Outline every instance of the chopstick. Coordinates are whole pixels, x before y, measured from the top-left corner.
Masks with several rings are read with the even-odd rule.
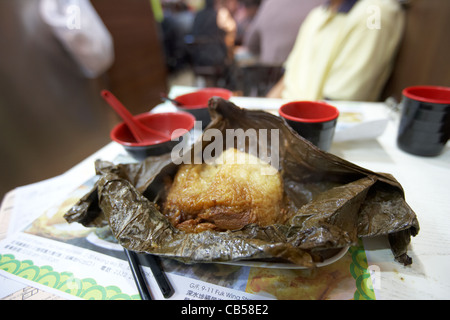
[[[174,294],[174,290],[162,269],[157,260],[157,257],[150,254],[145,254],[144,257],[149,264],[150,267],[155,278],[162,293],[165,298],[168,298]]]
[[[127,257],[136,285],[142,300],[152,300],[152,298],[148,288],[148,286],[141,270],[136,253],[125,248],[124,247],[124,251]]]
[[[142,300],[152,300],[148,285],[144,275],[141,269],[140,256],[133,251],[123,248],[126,255],[137,287]],[[174,294],[174,290],[162,269],[156,257],[146,253],[143,257],[144,257],[149,266],[162,293],[165,298],[169,298]]]
[[[140,295],[143,300],[152,300],[145,277],[140,267],[140,258],[142,257],[133,251],[123,248],[126,255],[137,287]],[[145,260],[149,266],[161,291],[164,297],[167,298],[171,297],[174,293],[174,290],[162,269],[156,257],[150,254],[146,254],[143,256]],[[160,195],[159,192],[154,201],[155,204]]]

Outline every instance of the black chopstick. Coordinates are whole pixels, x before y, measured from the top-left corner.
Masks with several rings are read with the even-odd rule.
[[[127,257],[136,285],[142,300],[152,300],[151,294],[150,294],[147,283],[144,277],[139,264],[136,253],[125,248],[124,247],[124,251]]]
[[[148,263],[156,280],[161,291],[164,297],[167,298],[171,297],[174,293],[174,290],[167,278],[160,265],[156,257],[150,254],[145,254],[144,257]]]

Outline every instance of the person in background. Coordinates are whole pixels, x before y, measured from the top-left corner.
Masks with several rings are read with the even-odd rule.
[[[190,57],[194,72],[198,78],[203,78],[207,83],[202,85],[210,86],[233,87],[232,65],[233,61],[234,44],[236,32],[236,24],[229,10],[226,6],[226,0],[205,0],[205,7],[196,13],[191,34],[189,38],[190,48]]]
[[[236,25],[228,10],[221,4],[222,0],[206,0],[204,8],[196,13],[193,24],[192,31],[192,35],[198,43],[196,50],[193,55],[196,65],[217,65],[226,64],[229,57],[230,46],[234,44]]]
[[[294,47],[285,64],[285,74],[266,96],[299,100],[319,100],[323,99],[342,100],[377,101],[391,71],[394,57],[402,37],[405,17],[400,4],[395,0],[332,0],[328,3],[312,10],[300,28]]]
[[[252,55],[257,57],[258,61],[263,64],[272,65],[282,65],[286,60],[293,47],[300,27],[307,15],[313,8],[325,3],[326,0],[310,0],[306,1],[296,0],[265,0],[260,6],[254,18],[247,28],[243,38],[243,47],[247,49]]]
[[[237,0],[216,0],[217,16],[217,24],[219,28],[225,32],[225,43],[227,47],[228,58],[231,60],[233,59],[233,54],[237,31],[237,25],[235,20],[233,16],[237,9]]]
[[[236,12],[234,16],[237,26],[237,32],[236,37],[235,44],[239,46],[243,44],[243,39],[246,33],[249,26],[258,12],[262,0],[239,0],[239,8]]]
[[[184,0],[170,1],[166,0],[162,2],[163,18],[161,22],[161,26],[163,45],[166,60],[166,64],[169,72],[175,72],[185,67],[188,62],[188,50],[184,41],[184,37],[191,32],[194,19],[194,12],[189,9]]]

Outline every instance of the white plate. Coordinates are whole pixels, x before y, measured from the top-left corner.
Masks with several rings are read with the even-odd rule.
[[[223,262],[218,262],[221,264],[233,265],[238,266],[255,267],[264,268],[287,269],[309,269],[306,267],[297,265],[290,263],[276,263],[256,261],[242,260],[243,261]],[[335,255],[327,259],[322,262],[316,263],[316,267],[321,267],[329,265],[337,261],[343,257],[348,251],[349,247],[345,247]]]

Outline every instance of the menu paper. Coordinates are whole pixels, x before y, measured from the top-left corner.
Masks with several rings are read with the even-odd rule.
[[[93,299],[98,300],[113,299],[140,299],[127,261],[121,247],[100,230],[96,228],[86,228],[78,224],[69,224],[61,217],[73,204],[93,186],[96,178],[93,177],[49,207],[39,216],[0,242],[0,275],[8,279],[15,280],[28,285],[27,294],[31,296],[34,287],[50,293],[54,296],[66,299]],[[282,269],[251,267],[221,264],[198,264],[188,265],[169,259],[161,259],[162,265],[176,293],[169,299],[184,300],[242,300],[265,299],[375,299],[372,283],[363,246],[359,246],[350,248],[346,255],[335,263],[317,269]],[[149,268],[145,266],[143,268],[154,299],[164,299]],[[27,188],[23,188],[2,208],[1,215],[15,207],[14,199],[26,198],[26,192],[35,192],[32,185]],[[62,179],[53,179],[54,184],[61,183]],[[15,211],[15,215],[23,213]]]

